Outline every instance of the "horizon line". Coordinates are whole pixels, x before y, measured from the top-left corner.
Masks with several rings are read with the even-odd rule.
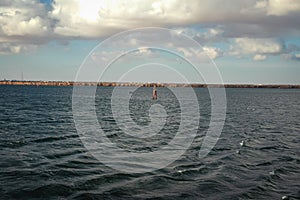
[[[0,80],[0,85],[9,85],[42,86],[124,86],[128,86],[153,87],[154,85],[158,87],[200,87],[205,88],[209,87],[240,88],[300,88],[300,84],[267,84],[247,83],[226,83],[222,84],[218,83],[208,83],[210,84],[204,83],[169,83],[163,82],[165,83],[159,82],[122,82],[104,81],[100,82],[90,81],[48,81],[38,80],[40,81],[34,80],[9,80],[3,79],[5,80]]]

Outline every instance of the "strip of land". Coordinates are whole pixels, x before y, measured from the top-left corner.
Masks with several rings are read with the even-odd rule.
[[[131,82],[133,83],[125,82],[84,82],[62,81],[32,81],[6,80],[1,80],[0,85],[12,85],[35,86],[122,86],[149,87],[153,87],[154,85],[158,87],[182,87],[205,88],[223,88],[221,87],[230,88],[274,88],[291,89],[295,88],[296,89],[300,89],[300,85],[287,85],[277,84],[279,85],[269,84],[223,84],[225,85],[219,84],[195,84],[173,83],[143,83]]]

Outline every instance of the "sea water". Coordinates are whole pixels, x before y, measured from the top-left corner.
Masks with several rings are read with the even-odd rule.
[[[208,90],[204,88],[198,88],[194,89],[198,99],[200,114],[199,126],[193,142],[181,157],[169,165],[157,170],[144,173],[129,173],[110,168],[94,157],[84,145],[76,129],[72,109],[72,87],[0,86],[0,199],[159,199],[281,199],[284,195],[291,199],[300,199],[300,90],[294,89],[226,89],[227,104],[226,119],[220,138],[210,153],[204,158],[199,158],[199,149],[210,125],[211,113],[211,104]],[[111,110],[111,98],[114,87],[98,87],[95,99],[95,110],[99,124],[109,139],[119,147],[129,152],[153,152],[158,150],[169,143],[178,131],[181,123],[180,112],[180,103],[169,88],[157,88],[158,100],[151,100],[152,88],[140,88],[133,93],[129,102],[129,107],[131,119],[140,126],[146,126],[150,123],[149,110],[153,104],[159,104],[163,106],[167,114],[165,124],[159,132],[152,137],[145,139],[129,137],[118,126]],[[244,146],[239,145],[244,140]]]

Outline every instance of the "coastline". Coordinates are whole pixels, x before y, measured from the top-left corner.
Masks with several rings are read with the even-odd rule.
[[[182,87],[205,88],[223,88],[221,87],[228,88],[270,88],[291,89],[300,89],[300,85],[282,84],[223,84],[225,85],[219,84],[195,84],[173,83],[140,83],[132,82],[134,83],[123,82],[125,83],[119,82],[84,82],[62,81],[34,81],[6,80],[1,80],[0,85],[12,85],[35,86],[102,86],[106,87],[113,86],[113,87],[118,86],[133,87],[131,86],[140,87],[153,87],[154,85],[158,87]]]

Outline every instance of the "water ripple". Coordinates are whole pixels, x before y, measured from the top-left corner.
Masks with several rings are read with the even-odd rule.
[[[300,90],[260,89],[227,89],[228,108],[225,125],[220,139],[215,147],[206,158],[200,160],[197,155],[209,125],[210,115],[210,101],[207,89],[195,89],[199,100],[201,114],[199,131],[191,146],[181,158],[163,169],[143,174],[131,174],[121,173],[107,167],[97,160],[84,148],[76,131],[72,115],[71,101],[72,87],[42,87],[0,86],[1,97],[0,102],[0,198],[5,199],[281,199],[284,195],[291,199],[300,199],[300,184],[299,180],[300,168],[299,148],[300,112],[299,106]],[[159,149],[171,140],[178,129],[180,123],[178,101],[174,100],[172,95],[165,91],[159,100],[167,110],[168,116],[165,127],[155,136],[144,139],[129,137],[118,128],[110,110],[110,97],[112,88],[99,88],[96,100],[96,110],[99,123],[109,139],[128,151],[139,152],[151,152]],[[146,125],[150,122],[147,111],[152,102],[146,98],[151,88],[143,88],[133,95],[136,100],[132,99],[130,106],[133,119],[138,125]],[[240,146],[241,141],[245,141],[245,145]]]

